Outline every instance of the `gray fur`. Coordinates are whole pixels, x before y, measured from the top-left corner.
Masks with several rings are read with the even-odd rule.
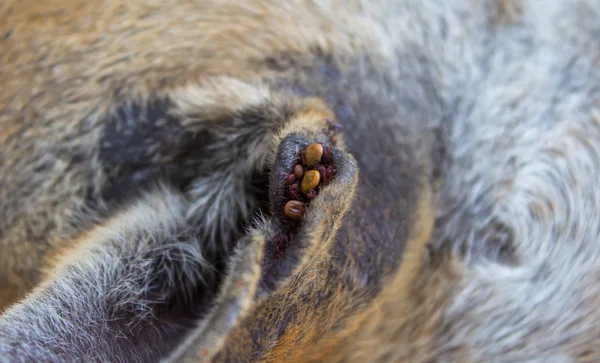
[[[462,41],[446,42],[434,26],[427,26],[430,56],[445,83],[440,93],[444,95],[445,113],[449,115],[448,168],[438,211],[438,224],[431,248],[451,251],[462,258],[469,267],[458,286],[459,292],[445,313],[438,338],[439,349],[436,353],[440,362],[466,358],[470,361],[530,362],[563,362],[583,359],[590,346],[597,344],[600,331],[599,290],[597,285],[600,233],[598,218],[600,207],[599,179],[600,151],[600,134],[598,106],[600,78],[597,38],[600,33],[600,4],[594,1],[521,1],[522,13],[519,22],[498,27],[477,27],[470,31],[470,24],[483,24],[488,12],[465,18],[450,15],[460,13],[461,3],[449,1],[439,5],[424,5],[419,13],[434,17],[436,8],[443,7],[447,14],[441,16],[449,32],[461,32]]]
[[[5,312],[0,321],[0,356],[3,361],[46,361],[50,362],[79,360],[88,361],[146,361],[173,343],[189,323],[178,318],[179,311],[161,312],[161,306],[175,303],[179,309],[195,310],[188,305],[197,299],[195,290],[205,290],[204,294],[210,295],[211,287],[203,282],[210,274],[209,267],[203,257],[199,243],[186,226],[185,211],[186,203],[182,196],[161,187],[121,213],[114,216],[112,221],[91,231],[88,242],[73,252],[79,259],[67,259],[59,266],[58,271],[39,287],[23,302]],[[174,298],[188,301],[180,304]]]
[[[363,82],[355,86],[389,85],[385,98],[395,105],[394,115],[407,121],[409,130],[443,129],[448,143],[444,163],[447,167],[438,208],[435,235],[429,246],[433,251],[458,256],[467,268],[458,283],[457,293],[442,316],[443,325],[436,337],[437,361],[568,362],[583,359],[589,347],[598,343],[600,328],[598,261],[600,257],[600,230],[598,221],[600,206],[600,119],[599,100],[600,5],[594,0],[520,1],[518,20],[494,25],[498,10],[494,1],[410,0],[369,3],[367,17],[380,44],[376,62],[387,77],[369,83],[375,76],[354,63],[350,73],[340,75],[341,81]],[[66,264],[55,279],[37,289],[25,302],[12,308],[0,319],[0,356],[48,360],[72,357],[119,360],[122,356],[143,358],[152,350],[144,343],[113,351],[112,339],[117,335],[100,303],[108,295],[134,312],[135,319],[145,320],[152,314],[144,295],[152,274],[161,272],[147,268],[149,261],[143,257],[126,266],[127,273],[116,273],[114,283],[95,284],[100,271],[123,268],[122,256],[142,256],[140,248],[152,258],[176,260],[183,281],[176,283],[168,278],[164,289],[194,289],[204,276],[201,246],[214,245],[218,233],[226,235],[239,220],[219,220],[224,214],[222,209],[239,211],[242,220],[251,219],[258,202],[248,198],[246,164],[266,166],[269,153],[251,142],[242,142],[240,154],[220,153],[236,142],[223,138],[212,155],[226,155],[221,173],[197,177],[185,196],[167,197],[173,219],[160,228],[150,224],[132,235],[95,240],[87,253],[98,253],[100,257],[86,260],[98,265]],[[192,215],[203,228],[202,238],[173,242]],[[260,162],[237,159],[243,153],[260,154]],[[86,312],[94,316],[67,315],[69,311]],[[64,308],[65,301],[84,305]],[[232,129],[222,129],[222,135],[232,135]],[[66,343],[78,336],[76,345]],[[102,348],[88,349],[93,342]],[[160,288],[159,300],[167,293]],[[242,127],[234,121],[229,127]]]
[[[461,291],[446,313],[444,330],[452,333],[440,336],[441,353],[464,346],[473,361],[573,361],[584,350],[576,341],[597,341],[599,312],[597,306],[598,289],[594,280],[598,273],[600,231],[597,223],[600,200],[597,185],[600,158],[598,116],[600,69],[594,64],[598,49],[591,41],[599,34],[600,7],[594,1],[525,1],[521,23],[493,32],[481,50],[480,65],[467,63],[464,68],[474,70],[459,94],[453,114],[451,141],[450,166],[439,211],[440,221],[434,246],[448,247],[464,258],[470,269],[461,284]]]

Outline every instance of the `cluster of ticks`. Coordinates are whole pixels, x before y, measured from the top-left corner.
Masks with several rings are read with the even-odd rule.
[[[336,167],[333,161],[331,147],[318,143],[313,143],[306,147],[300,154],[300,159],[294,166],[288,176],[286,182],[286,202],[283,213],[287,219],[298,222],[301,221],[306,209],[312,200],[316,198],[322,187],[332,180],[336,172]]]

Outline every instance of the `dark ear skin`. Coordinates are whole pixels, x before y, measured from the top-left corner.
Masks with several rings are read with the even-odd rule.
[[[165,362],[187,361],[191,362],[208,361],[222,348],[228,334],[239,322],[252,313],[253,309],[293,280],[295,275],[305,267],[309,259],[318,259],[320,253],[334,237],[353,197],[358,179],[358,172],[354,158],[346,152],[332,147],[333,160],[337,167],[337,172],[333,181],[322,190],[317,198],[312,201],[297,235],[290,239],[286,236],[282,212],[285,201],[284,192],[285,182],[301,150],[313,142],[328,143],[328,137],[323,134],[314,135],[295,133],[285,137],[279,147],[275,163],[271,172],[269,190],[271,210],[270,214],[260,226],[252,231],[243,239],[237,252],[231,261],[229,274],[221,288],[218,302],[208,316],[177,350]],[[286,242],[285,246],[280,245],[282,240]]]

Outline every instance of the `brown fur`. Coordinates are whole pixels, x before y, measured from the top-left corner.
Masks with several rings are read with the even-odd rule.
[[[467,40],[479,43],[480,21],[491,39],[520,21],[525,11],[522,1],[451,2],[458,9],[468,8],[470,16],[458,31],[432,14],[406,15],[398,29],[377,22],[392,7],[400,16],[419,7],[420,2],[347,1],[342,2],[199,0],[157,1],[84,0],[6,1],[0,7],[0,311],[0,353],[41,357],[122,360],[308,362],[425,362],[448,359],[479,361],[478,346],[444,343],[450,333],[448,312],[454,300],[476,280],[463,247],[441,231],[445,223],[461,224],[463,220],[444,222],[455,202],[444,188],[448,162],[446,138],[454,132],[444,123],[461,104],[443,93],[451,87],[445,75],[477,63],[461,48]],[[331,144],[339,172],[312,203],[294,240],[282,236],[282,182],[299,150],[312,142]],[[120,265],[155,269],[139,292],[133,288],[134,276],[123,285],[105,257],[114,257]],[[164,269],[158,252],[173,246],[195,248],[197,261],[178,254],[172,266]],[[488,264],[521,263],[509,241]],[[102,343],[96,352],[73,329],[89,326],[105,330],[86,332]],[[112,305],[84,309],[93,292]],[[343,123],[343,135],[332,135],[327,119]],[[108,322],[94,320],[93,310],[110,311]],[[580,358],[597,357],[595,350],[578,348]],[[446,15],[443,2],[432,2],[431,11]],[[164,221],[157,221],[155,207],[170,211]],[[59,308],[76,302],[80,309],[64,314]],[[47,304],[56,315],[38,314]],[[57,341],[46,349],[41,343],[49,337]],[[77,277],[94,276],[98,281],[77,281]],[[575,343],[584,345],[595,339],[583,337]],[[431,39],[444,38],[442,50]],[[102,295],[107,284],[113,296]],[[153,184],[169,186],[157,192]],[[461,323],[476,325],[468,316]]]
[[[300,320],[301,324],[292,328],[267,355],[264,361],[286,361],[296,362],[319,361],[425,361],[431,349],[431,341],[439,325],[437,311],[443,311],[443,302],[455,279],[457,272],[451,270],[453,264],[446,261],[436,261],[434,256],[427,256],[422,253],[432,233],[434,201],[430,191],[424,191],[421,208],[414,216],[415,221],[413,236],[408,240],[401,267],[395,276],[391,276],[379,296],[371,302],[370,307],[358,310],[361,314],[356,314],[348,326],[333,337],[321,340],[328,330],[332,330],[341,313],[352,299],[352,294],[342,291],[336,292],[333,300],[316,314],[310,312]],[[427,279],[418,283],[419,288],[415,291],[415,282],[423,278]],[[401,347],[397,346],[402,342],[414,342]],[[391,360],[389,354],[398,354]],[[438,272],[439,267],[445,270]]]
[[[332,47],[349,49],[349,35],[332,36],[328,41],[318,35],[328,22],[327,15],[306,8],[298,3],[292,20],[285,6],[262,1],[250,7],[232,2],[223,3],[186,1],[168,4],[159,1],[138,3],[73,1],[35,3],[7,1],[3,34],[9,34],[3,42],[1,82],[4,90],[0,96],[2,133],[4,159],[8,161],[0,170],[5,177],[0,197],[10,210],[6,212],[2,244],[14,246],[1,259],[3,285],[16,294],[2,299],[7,302],[13,301],[37,282],[37,266],[50,249],[60,247],[74,232],[65,232],[65,221],[73,218],[74,206],[83,203],[85,187],[98,181],[99,176],[93,162],[67,169],[68,159],[61,164],[59,155],[53,169],[37,177],[13,171],[37,164],[48,147],[34,147],[33,140],[43,140],[48,145],[77,148],[88,158],[93,151],[90,146],[97,142],[103,116],[114,99],[156,93],[199,81],[204,76],[226,74],[244,79],[255,78],[264,55],[288,52],[303,52],[311,48],[319,48],[328,53]],[[84,119],[87,123],[75,129],[67,120]],[[271,28],[264,28],[265,18],[281,20]],[[311,23],[312,32],[296,32],[301,23],[302,28]],[[28,196],[22,189],[35,188],[37,194]],[[181,23],[179,14],[186,14],[185,21]],[[262,42],[267,36],[274,41]],[[239,14],[250,13],[245,18]]]

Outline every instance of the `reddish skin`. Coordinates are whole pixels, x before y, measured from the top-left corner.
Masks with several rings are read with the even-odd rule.
[[[299,199],[301,198],[301,194],[299,185],[297,184],[292,184],[294,185],[290,185],[288,189],[289,197],[292,199]]]
[[[309,200],[313,200],[314,199],[318,196],[317,192],[313,189],[311,189],[306,195]]]
[[[319,173],[320,175],[320,179],[321,181],[322,179],[323,183],[327,182],[327,178],[326,174],[327,168],[326,170],[325,166],[319,164],[315,166],[315,171],[316,169]]]
[[[324,145],[324,150],[323,155],[321,161],[321,163],[326,164],[331,164],[333,160],[332,159],[332,154],[331,147]]]

